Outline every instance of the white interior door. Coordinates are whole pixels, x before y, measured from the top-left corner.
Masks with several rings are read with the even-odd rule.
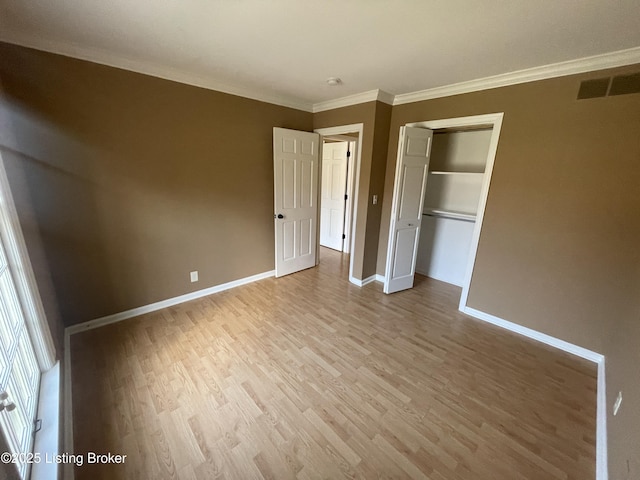
[[[349,142],[337,142],[335,143],[324,143],[323,148],[321,194],[320,231],[320,244],[339,251],[343,251],[344,243],[345,212],[346,200],[348,153]]]
[[[427,177],[429,160],[433,135],[433,131],[428,129],[409,127],[401,127],[398,152],[398,157],[392,204],[392,212],[385,274],[384,293],[391,293],[413,287],[415,270]]]
[[[35,353],[32,345],[9,266],[3,244],[0,240],[0,428],[12,453],[27,453],[32,451],[34,426],[40,378],[40,371]],[[29,470],[29,463],[17,463],[17,467],[21,478],[28,478]]]
[[[317,219],[318,215],[317,196],[319,153],[319,143],[320,139],[319,134],[285,129],[275,127],[274,132],[274,188],[275,256],[275,270],[278,277],[316,266],[317,242]]]

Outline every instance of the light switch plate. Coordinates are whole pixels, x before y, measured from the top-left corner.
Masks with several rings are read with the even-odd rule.
[[[620,390],[617,397],[613,407],[613,415],[616,416],[622,403],[622,393]]]

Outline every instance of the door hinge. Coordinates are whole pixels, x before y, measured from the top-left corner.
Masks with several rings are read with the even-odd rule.
[[[351,152],[349,151],[347,151],[347,157],[348,159],[351,155]]]
[[[40,419],[36,419],[34,422],[34,433],[36,433],[40,431],[42,427],[42,420]]]
[[[346,235],[344,234],[342,234],[342,239],[346,239]]]
[[[346,193],[344,196],[344,200],[347,200],[348,199],[348,195]]]

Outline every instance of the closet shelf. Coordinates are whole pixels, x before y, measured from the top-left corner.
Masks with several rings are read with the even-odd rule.
[[[429,171],[429,174],[434,175],[464,175],[479,176],[483,176],[485,172],[475,172],[455,171]]]
[[[476,215],[468,213],[448,210],[436,208],[424,208],[423,215],[431,216],[436,217],[453,219],[474,222],[476,219]]]

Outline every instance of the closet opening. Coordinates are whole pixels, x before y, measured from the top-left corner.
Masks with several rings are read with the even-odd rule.
[[[462,129],[446,128],[434,130],[423,208],[422,219],[416,262],[416,273],[462,287],[463,286],[480,199],[487,158],[492,132],[492,126],[479,126]]]
[[[497,147],[503,113],[469,117],[411,123],[401,127],[390,224],[384,292],[391,293],[412,287],[415,273],[462,287],[459,309],[465,309],[475,260]]]

